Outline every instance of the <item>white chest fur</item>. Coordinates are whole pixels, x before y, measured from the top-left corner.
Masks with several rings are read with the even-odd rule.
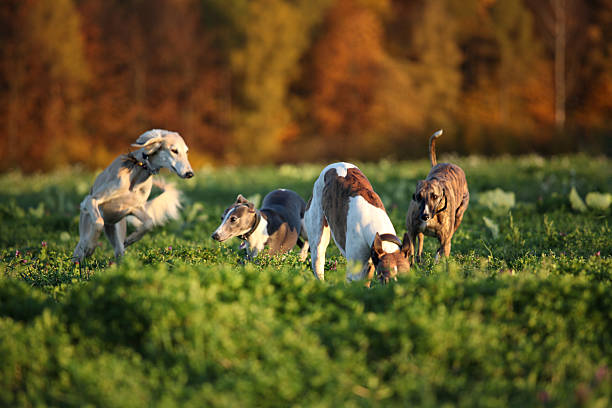
[[[268,221],[262,216],[257,227],[253,232],[248,238],[247,240],[249,256],[254,258],[260,252],[264,249],[265,245],[269,238],[267,230]]]

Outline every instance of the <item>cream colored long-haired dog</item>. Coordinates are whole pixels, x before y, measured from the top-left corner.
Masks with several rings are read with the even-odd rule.
[[[80,205],[81,211],[79,229],[80,239],[73,253],[73,260],[81,262],[94,252],[99,236],[103,229],[111,243],[117,258],[123,255],[125,248],[142,238],[144,234],[156,225],[160,225],[170,218],[177,218],[180,205],[180,193],[172,185],[159,180],[153,180],[153,176],[162,168],[167,168],[182,178],[191,178],[194,174],[187,157],[188,149],[183,139],[178,133],[154,128],[140,135],[133,146],[139,149],[118,157],[97,177],[91,190]],[[126,218],[130,215],[136,217],[136,230],[126,238]],[[164,192],[148,202],[153,184],[161,188]]]

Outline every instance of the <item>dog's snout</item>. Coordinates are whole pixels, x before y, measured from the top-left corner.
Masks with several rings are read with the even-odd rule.
[[[194,175],[193,171],[189,171],[185,173],[185,178],[192,178]]]
[[[424,221],[428,221],[430,217],[428,214],[424,214],[422,215],[421,216],[421,220]]]
[[[219,241],[220,237],[218,232],[214,232],[211,237],[213,237],[211,238],[217,241]]]

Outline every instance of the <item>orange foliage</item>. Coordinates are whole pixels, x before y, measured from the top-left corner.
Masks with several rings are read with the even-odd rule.
[[[557,2],[566,5],[568,38],[565,44],[565,81],[555,81],[555,35],[552,3],[535,0],[299,0],[161,0],[139,1],[109,0],[4,0],[0,5],[0,171],[18,167],[26,171],[44,170],[77,162],[103,167],[118,153],[124,153],[140,133],[154,126],[179,131],[190,145],[195,162],[232,163],[298,160],[375,159],[389,155],[404,158],[422,155],[423,150],[415,149],[433,129],[443,127],[449,130],[445,148],[465,153],[517,153],[536,150],[550,152],[572,149],[579,141],[599,148],[612,131],[612,8],[607,0]],[[555,128],[555,97],[562,94],[560,83],[565,87],[566,128]],[[567,142],[550,144],[553,133]]]

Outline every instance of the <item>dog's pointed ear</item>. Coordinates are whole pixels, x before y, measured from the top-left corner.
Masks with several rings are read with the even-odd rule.
[[[251,202],[247,199],[241,194],[239,194],[236,199],[235,205],[236,204],[242,204],[247,206],[249,210],[249,212],[254,212],[255,210],[255,208],[254,203]]]
[[[372,245],[372,256],[373,260],[375,254],[377,258],[378,259],[385,254],[385,252],[382,246],[382,240],[379,234],[377,233],[376,233],[374,241]]]
[[[148,155],[151,155],[158,151],[162,147],[163,137],[154,137],[144,141],[140,142],[141,138],[138,139],[136,143],[132,144],[133,147],[137,147],[143,149],[144,153]]]
[[[248,201],[242,194],[238,194],[238,195],[235,202],[237,204],[247,204],[248,202]]]
[[[411,249],[409,234],[406,232],[403,237],[401,249],[400,250],[404,257],[408,259],[412,254],[412,247]]]

